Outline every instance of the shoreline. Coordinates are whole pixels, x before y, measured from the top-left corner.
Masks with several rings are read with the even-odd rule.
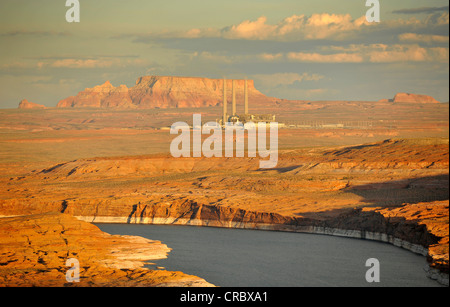
[[[214,285],[199,277],[176,271],[169,271],[161,269],[152,270],[145,267],[148,262],[167,258],[172,249],[160,241],[137,236],[117,235],[112,235],[102,231],[98,226],[78,219],[71,215],[54,212],[8,217],[0,216],[0,256],[1,262],[0,273],[1,287],[165,287],[214,287]],[[78,277],[74,280],[68,279],[69,267],[68,260],[73,261],[74,266],[78,266]],[[10,232],[16,234],[11,237]]]
[[[415,244],[410,242],[385,233],[359,230],[307,225],[293,225],[266,223],[235,221],[228,221],[201,219],[178,218],[172,217],[168,218],[146,217],[132,218],[125,216],[74,216],[73,217],[81,221],[93,224],[125,224],[148,225],[166,225],[183,226],[208,227],[249,230],[275,231],[282,232],[300,233],[331,236],[341,237],[387,243],[406,250],[424,257],[429,257],[429,249],[419,244]],[[449,274],[440,271],[428,265],[424,268],[424,272],[427,277],[439,283],[440,285],[449,286]],[[0,219],[14,217],[24,217],[28,215],[0,215]]]
[[[84,216],[75,216],[76,219],[95,224],[125,224],[148,225],[166,225],[183,226],[206,227],[224,228],[233,229],[273,231],[301,233],[342,237],[386,243],[409,251],[424,257],[428,257],[428,249],[418,244],[414,244],[387,234],[385,233],[335,228],[315,226],[304,226],[282,225],[263,223],[231,222],[224,223],[214,220],[186,219],[168,218],[142,218],[131,220],[127,217],[106,217]],[[449,286],[449,275],[427,265],[424,272],[427,277],[445,286]]]
[[[282,225],[263,223],[258,224],[243,222],[228,222],[227,225],[214,220],[207,220],[173,219],[171,222],[170,219],[152,219],[144,218],[134,222],[128,221],[128,217],[105,217],[83,216],[73,216],[76,218],[83,221],[95,224],[131,224],[154,225],[170,225],[185,226],[208,227],[255,230],[274,231],[315,234],[360,239],[388,243],[393,245],[423,256],[427,256],[429,249],[417,244],[413,244],[405,240],[399,239],[383,233],[357,230],[353,230],[316,226],[304,226]]]

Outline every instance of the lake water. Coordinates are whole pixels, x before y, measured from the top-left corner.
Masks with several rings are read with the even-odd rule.
[[[424,257],[386,243],[348,238],[298,233],[185,226],[118,224],[96,224],[101,230],[111,234],[133,235],[161,241],[173,249],[169,254],[167,259],[154,261],[155,265],[148,265],[153,269],[159,266],[171,271],[179,271],[198,276],[217,286],[226,287],[320,287],[338,286],[361,287],[365,286],[410,287],[437,287],[438,283],[426,277],[424,269],[427,263]],[[365,266],[368,258],[377,258],[380,264],[380,283],[367,283],[365,276],[370,268]]]

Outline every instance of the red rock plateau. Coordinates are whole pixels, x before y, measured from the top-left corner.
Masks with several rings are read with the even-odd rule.
[[[19,104],[19,109],[45,109],[46,107],[42,105],[31,102],[27,101],[29,100],[23,99]]]
[[[222,104],[223,100],[223,79],[216,79],[184,77],[144,76],[138,79],[135,86],[130,88],[124,85],[115,87],[108,81],[101,85],[92,88],[88,88],[74,96],[69,97],[59,102],[57,107],[83,107],[106,108],[140,108],[144,109],[153,108],[184,108],[216,106]],[[266,103],[273,100],[267,97],[255,89],[253,80],[248,80],[248,91],[249,98],[260,103]],[[235,80],[236,98],[242,101],[244,96],[244,84],[245,80]],[[232,80],[227,80],[227,89],[229,100],[231,102],[232,92]]]

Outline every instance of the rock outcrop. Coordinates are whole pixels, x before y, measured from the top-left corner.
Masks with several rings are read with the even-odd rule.
[[[424,95],[413,94],[405,93],[400,93],[396,94],[393,100],[394,103],[438,103],[440,102],[430,96]]]
[[[434,103],[441,103],[432,97],[427,95],[423,95],[406,93],[397,93],[394,97],[393,99],[382,99],[378,102],[384,103],[388,102],[399,103],[423,103],[427,104]]]
[[[158,241],[154,241],[139,237],[111,235],[103,232],[97,227],[91,224],[78,220],[70,215],[57,213],[47,213],[42,214],[0,219],[0,285],[10,287],[24,287],[99,286],[125,287],[130,286],[213,286],[200,278],[179,272],[172,272],[161,270],[151,270],[143,267],[146,261],[166,258],[171,249]],[[67,282],[66,275],[70,267],[66,265],[67,259],[76,259],[80,265],[79,276],[79,282]]]
[[[18,109],[43,109],[47,108],[43,105],[37,104],[38,103],[29,102],[28,100],[24,99],[19,103]]]
[[[138,79],[135,86],[130,88],[124,85],[115,87],[108,81],[101,85],[86,89],[75,96],[72,96],[60,101],[57,106],[62,108],[71,107],[121,108],[140,108],[144,109],[155,108],[177,108],[200,107],[216,106],[222,104],[223,98],[223,79],[214,79],[190,77],[145,76]],[[273,101],[255,89],[253,80],[248,80],[248,93],[250,101],[264,102]],[[244,89],[244,80],[235,80],[236,98],[243,105]],[[232,80],[227,80],[228,101],[231,102],[232,92]]]
[[[129,95],[129,89],[124,85],[120,85],[119,87],[115,87],[108,81],[102,85],[96,86],[93,88],[88,88],[81,92],[76,96],[72,96],[60,101],[56,107],[127,107],[133,105]]]
[[[393,225],[407,224],[415,226],[409,228],[409,232],[404,226],[401,232],[397,233],[396,236],[402,239],[421,244],[428,247],[428,258],[431,267],[447,274],[449,273],[449,217],[448,213],[449,207],[449,202],[448,201],[440,201],[425,203],[409,204],[396,208],[365,208],[365,212],[373,212],[381,215]],[[417,231],[414,235],[412,229],[419,229],[422,227],[424,231],[421,235]]]

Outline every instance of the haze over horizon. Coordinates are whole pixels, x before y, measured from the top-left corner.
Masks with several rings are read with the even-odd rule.
[[[139,77],[146,75],[185,76],[213,78],[247,78],[255,80],[255,87],[266,95],[280,98],[306,100],[376,100],[393,97],[397,91],[429,95],[442,102],[449,102],[449,12],[448,1],[439,0],[423,1],[415,0],[381,1],[381,22],[368,24],[365,19],[366,10],[365,0],[321,1],[268,0],[192,1],[109,1],[101,0],[88,2],[81,0],[81,23],[67,23],[65,1],[44,0],[37,2],[22,0],[3,0],[0,5],[0,108],[15,108],[22,99],[52,107],[60,100],[108,80],[115,86],[122,84],[132,87]]]

